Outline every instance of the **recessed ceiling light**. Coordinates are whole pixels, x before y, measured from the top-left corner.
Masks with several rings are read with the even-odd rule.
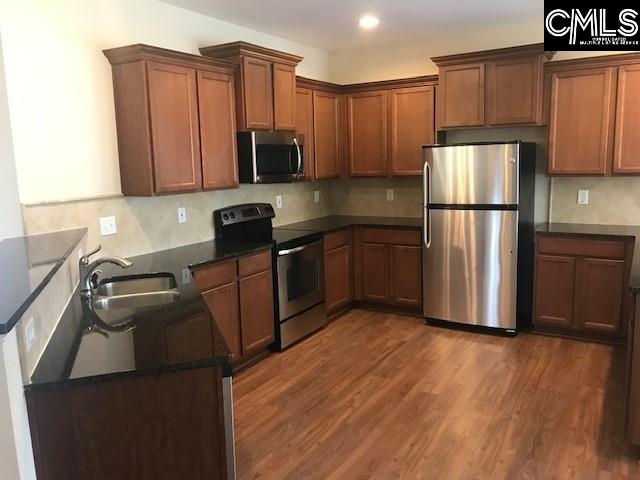
[[[380,22],[378,18],[372,15],[363,15],[359,20],[359,26],[362,28],[367,29],[371,29],[377,27]]]

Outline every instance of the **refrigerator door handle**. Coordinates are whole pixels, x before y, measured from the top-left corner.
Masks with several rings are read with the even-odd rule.
[[[423,204],[424,212],[423,229],[424,243],[427,249],[431,247],[431,226],[429,204],[430,200],[431,182],[431,168],[427,161],[425,161],[423,169]]]

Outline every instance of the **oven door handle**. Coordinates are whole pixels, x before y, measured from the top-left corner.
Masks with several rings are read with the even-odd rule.
[[[299,252],[307,248],[308,244],[303,246],[297,247],[290,249],[279,250],[277,253],[278,256],[283,256]]]

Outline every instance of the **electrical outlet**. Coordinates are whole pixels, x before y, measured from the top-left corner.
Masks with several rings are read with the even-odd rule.
[[[192,276],[190,271],[188,268],[184,268],[182,271],[182,284],[185,285],[191,283]]]
[[[35,343],[36,339],[35,322],[34,317],[29,317],[25,324],[25,335],[26,345],[27,351],[30,351]]]
[[[320,201],[320,192],[317,190],[315,190],[314,193],[314,201],[315,203],[319,203]]]
[[[283,202],[282,195],[277,195],[276,198],[276,207],[279,209],[283,207]]]
[[[578,190],[578,204],[583,205],[587,205],[589,202],[589,190]]]
[[[100,217],[99,222],[100,220],[100,232],[102,236],[117,234],[116,216],[109,216],[107,217]]]
[[[179,207],[178,210],[178,223],[186,223],[187,221],[186,212],[186,208],[182,207]]]
[[[386,195],[387,201],[393,201],[394,199],[394,190],[392,189],[387,189],[386,191]]]

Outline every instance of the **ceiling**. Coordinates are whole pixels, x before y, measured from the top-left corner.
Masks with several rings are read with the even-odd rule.
[[[318,48],[332,51],[386,43],[405,41],[453,31],[457,32],[469,28],[537,18],[543,19],[543,1],[537,0],[304,0],[163,0],[168,3],[193,11],[269,34]],[[357,26],[358,18],[367,12],[380,17],[380,25],[372,31],[364,31]]]

